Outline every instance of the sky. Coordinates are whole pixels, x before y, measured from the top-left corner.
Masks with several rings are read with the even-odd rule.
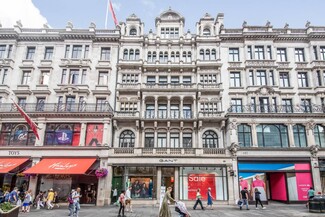
[[[195,25],[205,13],[209,13],[212,17],[216,17],[218,13],[225,13],[224,24],[226,28],[241,28],[243,21],[247,21],[248,25],[265,25],[268,20],[276,28],[283,28],[286,22],[293,28],[304,28],[307,20],[311,22],[311,25],[320,26],[325,26],[324,12],[325,4],[325,0],[223,0],[111,0],[117,17],[119,22],[123,21],[134,12],[145,24],[145,33],[151,29],[155,30],[155,18],[162,12],[171,8],[185,17],[185,31],[188,29],[195,33]],[[0,0],[0,22],[3,27],[11,27],[16,24],[16,20],[20,20],[24,27],[41,28],[46,22],[52,28],[65,28],[68,21],[72,22],[75,28],[88,28],[91,22],[95,23],[98,29],[104,29],[107,4],[107,0]],[[110,13],[108,19],[108,28],[113,30],[114,24]]]

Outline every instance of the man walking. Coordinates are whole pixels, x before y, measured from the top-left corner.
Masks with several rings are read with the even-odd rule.
[[[240,206],[240,210],[242,210],[242,206],[245,205],[246,205],[246,209],[249,210],[248,205],[248,191],[246,186],[242,191],[241,189],[241,194],[240,194],[242,202]]]
[[[75,210],[74,210],[76,217],[78,217],[78,216],[80,209],[80,205],[79,201],[80,201],[81,196],[80,194],[81,190],[79,187],[76,189],[77,190],[73,192],[72,196],[73,202],[73,206]]]
[[[130,209],[131,214],[133,212],[132,208],[131,199],[131,192],[132,188],[131,186],[126,190],[125,199],[126,211],[128,212]],[[129,209],[128,208],[129,206]]]
[[[18,201],[18,189],[16,186],[12,192],[11,190],[11,193],[9,195],[9,202],[12,204],[16,205]]]

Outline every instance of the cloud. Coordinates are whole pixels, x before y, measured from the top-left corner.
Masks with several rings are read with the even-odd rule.
[[[149,9],[154,9],[156,6],[155,2],[152,0],[141,0],[141,4],[143,4],[145,6],[151,8]]]
[[[121,7],[121,3],[113,3],[112,1],[112,5],[115,11],[120,11]]]
[[[35,28],[39,28],[43,27],[43,24],[47,23],[47,19],[43,16],[41,14],[39,9],[33,4],[32,0],[0,0],[1,5],[0,10],[0,23],[1,23],[3,27],[7,27],[12,28],[14,24],[15,25],[16,25],[16,21],[20,20],[23,26],[24,27]]]

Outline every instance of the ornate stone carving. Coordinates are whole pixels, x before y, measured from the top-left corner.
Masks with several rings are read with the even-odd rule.
[[[307,20],[307,21],[305,25],[306,28],[310,27],[311,23],[311,22]]]
[[[271,22],[267,20],[266,25],[266,27],[270,27],[271,26]]]
[[[313,158],[316,158],[317,156],[318,151],[320,147],[317,145],[313,145],[309,147],[311,148],[309,149],[311,154]]]
[[[228,128],[230,130],[236,130],[237,128],[237,121],[238,120],[234,119],[230,122],[229,121]]]
[[[240,148],[240,146],[236,143],[235,142],[231,143],[231,144],[228,148],[228,149],[233,156],[237,156],[237,153]]]
[[[263,86],[259,88],[255,91],[255,94],[260,95],[272,95],[276,92],[275,91],[272,87],[267,86]]]
[[[305,125],[307,130],[313,130],[316,124],[314,121],[315,120],[309,120]]]
[[[289,28],[289,24],[287,23],[286,22],[284,28],[287,29]]]
[[[243,28],[247,27],[247,22],[245,20],[242,25]]]

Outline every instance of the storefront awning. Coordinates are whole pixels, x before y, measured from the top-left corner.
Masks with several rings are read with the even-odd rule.
[[[0,173],[7,173],[16,168],[24,163],[30,159],[28,158],[0,158]]]
[[[23,172],[23,173],[28,174],[85,174],[86,172],[92,165],[96,160],[96,158],[64,158],[53,158],[49,159],[44,159],[42,160],[37,164],[31,168]]]

